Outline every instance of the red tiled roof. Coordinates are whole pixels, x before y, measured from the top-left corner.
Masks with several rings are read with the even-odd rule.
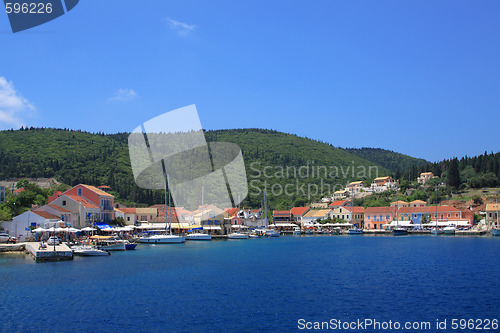
[[[24,188],[20,188],[13,191],[14,194],[18,194],[26,190]]]
[[[363,213],[365,212],[363,207],[353,206],[355,207],[347,206],[342,207],[344,208],[351,212],[358,213]]]
[[[64,195],[73,200],[79,203],[83,206],[87,208],[92,208],[99,209],[99,207],[92,203],[80,196],[76,195],[72,195],[64,194]]]
[[[100,189],[90,185],[81,184],[81,185],[94,192],[100,195],[105,196],[113,197],[114,196]]]
[[[109,186],[105,185],[102,185],[97,187],[100,189],[111,189]]]
[[[310,209],[310,207],[296,207],[292,208],[291,211],[290,211],[292,215],[299,216],[303,215],[306,211]]]
[[[333,202],[328,206],[331,207],[340,206],[347,202],[349,200],[343,200],[339,201],[335,201]]]
[[[290,211],[273,211],[273,216],[290,216]]]
[[[119,210],[126,214],[134,214],[134,216],[136,212],[136,208],[132,208],[124,207],[123,208],[119,208]]]
[[[238,209],[239,208],[227,208],[224,210],[228,213],[229,217],[233,217],[236,213],[237,215]]]
[[[367,207],[365,210],[365,214],[374,213],[394,213],[396,209],[394,208],[396,207]],[[401,209],[400,210],[401,212]]]
[[[34,211],[32,212],[46,219],[60,219],[59,217],[43,211]]]
[[[71,213],[70,211],[66,209],[61,207],[54,204],[48,204],[46,205],[57,210],[64,213]]]

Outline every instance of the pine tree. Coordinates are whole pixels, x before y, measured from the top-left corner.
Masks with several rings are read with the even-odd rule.
[[[448,171],[447,176],[447,181],[448,185],[455,189],[459,188],[461,184],[460,173],[459,175],[458,164],[456,157],[455,159],[451,160]]]

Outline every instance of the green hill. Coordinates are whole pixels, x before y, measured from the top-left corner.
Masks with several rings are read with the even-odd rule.
[[[344,150],[350,153],[372,162],[376,164],[380,165],[389,170],[395,172],[401,172],[406,171],[414,166],[420,166],[427,165],[429,162],[423,159],[413,157],[403,154],[392,151],[379,148],[370,148],[364,147],[362,148],[345,148]]]
[[[321,142],[275,131],[256,129],[236,129],[211,131],[205,132],[207,141],[224,141],[236,143],[242,148],[249,182],[249,195],[243,204],[255,207],[260,206],[262,201],[262,187],[266,186],[272,209],[281,209],[296,205],[307,203],[342,187],[350,180],[365,179],[369,181],[376,177],[390,174],[389,169],[350,152]],[[119,201],[153,204],[163,202],[162,192],[139,189],[135,184],[132,175],[128,153],[127,142],[128,133],[107,135],[100,133],[95,134],[63,129],[31,128],[27,129],[0,131],[0,179],[30,177],[28,178],[54,177],[59,181],[69,185],[84,183],[95,185],[110,185]]]

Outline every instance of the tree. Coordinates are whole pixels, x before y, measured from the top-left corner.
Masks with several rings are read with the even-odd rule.
[[[458,166],[458,162],[456,158],[450,162],[449,168],[447,174],[447,182],[449,186],[456,190],[460,187],[461,183],[460,175],[459,173]]]
[[[472,199],[475,205],[479,205],[483,204],[483,200],[480,195],[476,195],[472,196]]]

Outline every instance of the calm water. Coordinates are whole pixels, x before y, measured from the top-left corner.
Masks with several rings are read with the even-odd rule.
[[[500,238],[482,237],[473,238],[416,236],[402,237],[340,236],[295,237],[291,236],[272,239],[257,239],[187,243],[183,245],[140,245],[136,251],[116,253],[107,257],[79,258],[69,262],[35,263],[29,256],[6,254],[0,256],[0,331],[67,332],[172,332],[176,331],[191,332],[248,331],[298,331],[298,319],[309,321],[328,321],[333,318],[345,321],[368,318],[384,321],[428,321],[435,323],[436,319],[471,318],[500,318]]]

